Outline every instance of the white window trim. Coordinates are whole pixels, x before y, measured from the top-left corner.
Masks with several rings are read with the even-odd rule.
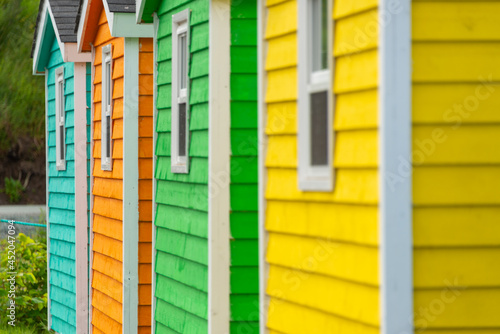
[[[101,170],[110,171],[112,170],[112,154],[113,149],[112,132],[112,122],[113,97],[112,62],[112,45],[108,44],[102,48],[101,78],[101,154]],[[109,139],[106,137],[106,117],[110,116],[110,130]],[[111,78],[111,82],[107,83],[108,78],[106,75],[106,63],[110,63]],[[110,156],[106,157],[106,147],[108,143],[108,139],[110,142]],[[108,101],[108,96],[105,88],[107,84],[109,84],[110,90],[110,101]]]
[[[299,27],[307,27],[307,29],[298,29],[298,42],[299,46],[298,57],[298,74],[299,78],[298,93],[298,115],[299,119],[298,128],[298,181],[299,189],[303,191],[332,191],[334,186],[333,157],[334,146],[333,115],[334,97],[332,87],[332,81],[334,66],[333,58],[330,53],[333,46],[333,23],[328,14],[328,69],[320,71],[312,72],[312,40],[308,36],[309,32],[312,28],[308,15],[311,11],[311,0],[299,0],[298,9],[299,15]],[[328,135],[328,162],[327,166],[312,166],[310,160],[311,153],[310,146],[311,133],[310,128],[310,94],[327,90],[328,104],[328,111],[327,120],[329,128]],[[332,12],[332,3],[328,0],[328,13]]]
[[[189,140],[190,136],[189,127],[189,102],[190,90],[189,77],[185,89],[179,91],[178,86],[178,71],[179,67],[178,50],[178,36],[186,32],[187,46],[187,73],[189,73],[189,62],[190,54],[189,50],[190,42],[190,9],[186,9],[172,16],[172,85],[171,129],[171,169],[172,173],[189,173]],[[179,156],[178,150],[179,144],[179,129],[178,125],[179,111],[179,104],[186,103],[186,156]]]
[[[64,66],[58,67],[55,72],[55,101],[56,107],[55,114],[56,136],[56,169],[60,171],[66,170],[66,156],[67,152],[66,147],[66,135],[64,132],[64,158],[61,157],[60,153],[61,133],[60,128],[61,124],[65,128],[65,116],[64,107],[65,109],[64,92],[65,81],[64,78]],[[61,102],[60,95],[60,84],[62,81],[63,97]]]

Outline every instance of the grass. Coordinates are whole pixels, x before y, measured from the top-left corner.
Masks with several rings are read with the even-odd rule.
[[[55,333],[52,331],[43,331],[41,332],[31,328],[19,326],[12,327],[7,324],[5,319],[2,319],[3,324],[0,324],[0,334],[6,333],[13,334],[44,334]]]

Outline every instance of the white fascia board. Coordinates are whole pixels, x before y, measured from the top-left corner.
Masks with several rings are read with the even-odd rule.
[[[46,75],[46,71],[40,72],[37,71],[38,63],[40,59],[40,55],[42,42],[45,36],[45,27],[47,23],[48,1],[46,0],[41,0],[44,1],[42,8],[42,12],[39,23],[35,44],[35,49],[33,55],[33,75]]]
[[[136,23],[138,23],[138,24],[142,22],[142,17],[145,5],[147,0],[136,0]]]
[[[82,52],[82,42],[83,32],[86,28],[86,26],[88,21],[89,1],[90,0],[84,0],[83,4],[82,5],[82,12],[80,18],[77,35],[77,50],[78,52]]]
[[[110,20],[111,34],[114,37],[124,37],[147,38],[152,38],[154,34],[153,24],[137,24],[136,17],[134,13],[112,13],[112,20]]]
[[[412,221],[412,173],[407,171],[407,166],[411,164],[411,141],[412,135],[411,102],[411,0],[403,0],[396,2],[389,0],[381,0],[379,7],[379,19],[381,23],[379,54],[379,164],[379,197],[379,201],[380,289],[380,314],[381,334],[414,333],[413,314],[413,250]]]

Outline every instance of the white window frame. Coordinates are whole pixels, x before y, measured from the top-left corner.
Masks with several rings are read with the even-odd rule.
[[[333,66],[333,57],[331,53],[333,45],[333,26],[330,13],[332,12],[332,0],[327,0],[328,43],[327,48],[327,68],[319,71],[313,71],[313,40],[310,36],[313,30],[312,5],[313,0],[299,0],[299,17],[298,42],[299,46],[298,57],[298,74],[299,78],[298,93],[298,120],[298,181],[299,189],[303,191],[323,191],[327,192],[333,190],[333,158],[334,144],[333,115],[334,97],[332,88]],[[313,166],[311,162],[311,115],[310,110],[311,94],[327,91],[327,101],[328,147],[327,166]]]
[[[171,169],[172,173],[181,173],[185,174],[189,173],[189,139],[190,135],[189,126],[189,98],[190,94],[189,67],[190,54],[189,50],[190,46],[190,9],[186,9],[172,16],[172,86],[171,129]],[[187,80],[185,89],[179,89],[180,83],[179,75],[181,62],[179,58],[179,37],[184,34],[186,35],[187,52],[186,53]],[[186,156],[179,156],[179,104],[186,104],[186,133],[185,140]]]
[[[67,151],[66,147],[65,118],[65,106],[64,89],[65,85],[64,74],[64,66],[58,67],[55,72],[55,114],[56,136],[56,169],[60,171],[66,170],[66,157]],[[63,157],[61,157],[61,141],[65,142],[63,148],[64,152]],[[63,127],[65,133],[61,133],[61,126]],[[61,92],[63,97],[61,100]]]
[[[110,171],[112,170],[112,152],[113,148],[112,131],[112,127],[113,119],[112,121],[113,99],[113,87],[112,70],[113,66],[112,53],[112,44],[108,44],[102,48],[101,80],[101,94],[102,92],[101,101],[101,170]],[[106,136],[107,120],[107,116],[109,116],[109,137]],[[106,148],[108,144],[108,140],[110,148],[109,157],[107,156]],[[107,64],[109,63],[110,72],[108,78],[107,71]],[[106,87],[109,87],[109,98],[108,96]]]

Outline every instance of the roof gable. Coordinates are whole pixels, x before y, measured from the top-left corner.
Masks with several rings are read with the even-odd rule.
[[[79,7],[79,0],[49,0],[50,7],[57,27],[58,32],[61,42],[66,43],[66,42],[77,43],[77,36],[75,30],[76,23]]]

